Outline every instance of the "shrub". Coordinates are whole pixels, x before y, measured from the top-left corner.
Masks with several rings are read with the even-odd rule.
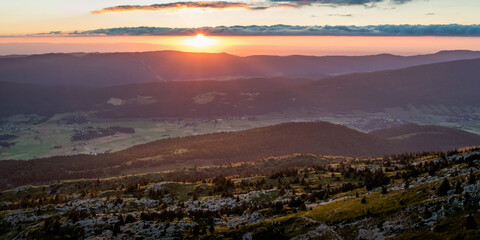
[[[127,215],[125,219],[125,223],[132,223],[136,221],[136,218],[135,217],[131,215]]]

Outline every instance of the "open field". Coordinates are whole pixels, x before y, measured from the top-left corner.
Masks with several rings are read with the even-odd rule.
[[[12,141],[17,143],[9,148],[0,148],[0,159],[28,159],[58,155],[85,154],[91,154],[118,151],[135,145],[166,138],[188,136],[216,132],[242,130],[252,128],[270,125],[288,121],[288,119],[277,119],[274,117],[266,116],[258,120],[250,120],[238,118],[195,119],[105,119],[88,117],[89,122],[77,124],[66,124],[57,122],[64,116],[57,115],[44,122],[38,123],[33,121],[34,116],[17,116],[6,119],[6,123],[0,128],[0,134],[11,134],[19,136]],[[106,128],[111,126],[115,126],[130,127],[135,129],[135,134],[130,134],[118,133],[112,136],[101,137],[85,141],[70,141],[75,129],[85,129],[89,127],[98,128]]]
[[[3,125],[0,126],[0,134],[10,134],[18,136],[12,140],[16,144],[8,148],[0,147],[0,159],[24,160],[42,157],[79,154],[93,154],[118,151],[136,145],[161,139],[227,131],[234,131],[267,126],[287,122],[312,121],[325,121],[344,125],[365,132],[383,128],[387,128],[407,123],[414,123],[422,125],[432,124],[464,130],[480,135],[480,109],[439,106],[435,107],[418,107],[410,106],[405,108],[386,109],[385,113],[375,113],[357,112],[350,114],[329,114],[317,109],[310,109],[295,111],[272,113],[256,116],[201,118],[177,118],[119,119],[108,119],[95,117],[94,113],[75,113],[57,114],[47,119],[34,115],[17,115],[8,118],[2,119]],[[74,131],[89,128],[107,128],[112,126],[130,127],[136,129],[134,134],[117,133],[111,136],[107,136],[84,141],[70,141]],[[76,123],[66,123],[64,119],[79,114],[86,116],[88,122]]]

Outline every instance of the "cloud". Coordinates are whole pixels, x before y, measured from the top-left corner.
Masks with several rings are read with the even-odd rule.
[[[328,14],[328,16],[332,16],[347,17],[353,17],[353,14]]]
[[[413,1],[414,0],[392,0],[392,2],[398,4],[402,4]]]
[[[284,2],[295,3],[298,5],[304,5],[319,4],[336,5],[340,6],[357,5],[370,5],[382,2],[385,2],[395,4],[402,4],[413,1],[414,0],[268,0],[271,2]]]
[[[402,4],[414,0],[265,0],[263,1],[257,1],[253,3],[241,2],[215,1],[204,1],[182,2],[176,2],[160,4],[144,5],[122,5],[105,8],[90,12],[93,14],[101,14],[115,12],[142,11],[153,11],[178,10],[187,8],[206,9],[222,9],[239,8],[247,10],[264,10],[272,8],[299,8],[304,6],[319,5],[339,6],[358,5],[363,5],[367,7],[374,7],[376,3],[387,2],[394,4]]]
[[[205,9],[219,9],[240,8],[248,10],[264,10],[275,7],[292,8],[300,7],[295,4],[286,3],[278,4],[248,4],[244,2],[238,2],[216,1],[199,1],[197,2],[177,2],[161,4],[145,5],[123,5],[105,8],[100,10],[92,11],[92,14],[100,14],[112,12],[142,11],[153,11],[172,10],[176,10],[188,8]]]
[[[303,5],[318,4],[342,5],[364,5],[368,4],[381,2],[385,0],[268,0],[271,2],[286,2],[295,3],[299,5]]]
[[[240,26],[225,26],[192,28],[173,28],[151,27],[135,27],[115,28],[101,29],[86,31],[78,31],[67,33],[62,32],[56,34],[71,35],[83,35],[87,36],[92,35],[123,36],[151,36],[174,35],[192,35],[201,32],[209,35],[224,36],[272,36],[276,35],[283,36],[480,36],[480,25],[469,25],[447,24],[445,25],[380,25],[358,26],[353,25],[347,26],[343,25],[333,26],[329,25],[321,26],[305,26],[283,25],[259,26],[260,25]],[[52,36],[56,33],[50,33]]]

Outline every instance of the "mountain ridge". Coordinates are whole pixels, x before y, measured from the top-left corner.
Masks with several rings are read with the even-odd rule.
[[[142,83],[105,87],[100,88],[74,85],[64,86],[53,86],[42,84],[0,82],[0,106],[3,110],[0,115],[25,114],[31,113],[48,116],[56,113],[79,111],[96,111],[98,116],[106,118],[137,117],[209,117],[231,115],[239,116],[263,114],[298,109],[314,108],[327,113],[350,113],[355,111],[372,112],[382,112],[389,108],[407,108],[411,105],[418,107],[431,106],[480,107],[480,80],[480,59],[469,59],[423,65],[394,70],[388,70],[366,73],[353,73],[314,81],[303,78],[252,78],[223,81],[213,80],[157,82]],[[115,105],[108,103],[110,99],[118,99],[126,104]],[[151,101],[137,101],[141,96],[148,97]]]
[[[225,53],[195,53],[172,51],[133,52],[117,53],[87,53],[83,54],[75,53],[56,53],[9,57],[0,57],[0,71],[2,75],[1,81],[32,83],[42,83],[50,85],[82,85],[96,87],[103,87],[136,83],[214,79],[220,80],[257,77],[279,77],[321,79],[332,76],[358,72],[371,72],[392,69],[397,69],[419,65],[465,59],[480,58],[480,52],[464,51],[448,51],[431,54],[412,56],[401,56],[384,54],[361,56],[311,56],[299,55],[281,56],[257,55],[242,57]]]

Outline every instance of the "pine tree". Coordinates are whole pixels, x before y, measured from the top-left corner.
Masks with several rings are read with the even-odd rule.
[[[60,229],[60,224],[57,218],[54,223],[53,230],[54,233],[58,233]]]
[[[306,211],[307,209],[305,203],[304,202],[300,205],[299,209],[302,211]]]
[[[112,232],[113,232],[113,236],[116,236],[119,232],[120,234],[120,223],[118,222],[114,224]]]
[[[468,215],[466,218],[466,228],[470,230],[477,229],[478,227],[478,225],[476,221],[472,215]]]
[[[200,232],[200,228],[198,224],[194,226],[193,233],[194,236],[198,236],[199,232]]]
[[[193,202],[194,201],[198,200],[198,197],[196,192],[194,192],[192,198]]]
[[[447,195],[447,193],[451,188],[448,180],[445,178],[442,182],[438,188],[437,193],[438,196],[443,196]]]
[[[468,178],[468,184],[474,184],[476,182],[476,178],[472,171],[471,171]]]
[[[120,213],[118,216],[117,222],[120,226],[121,225],[125,224],[124,218]]]

